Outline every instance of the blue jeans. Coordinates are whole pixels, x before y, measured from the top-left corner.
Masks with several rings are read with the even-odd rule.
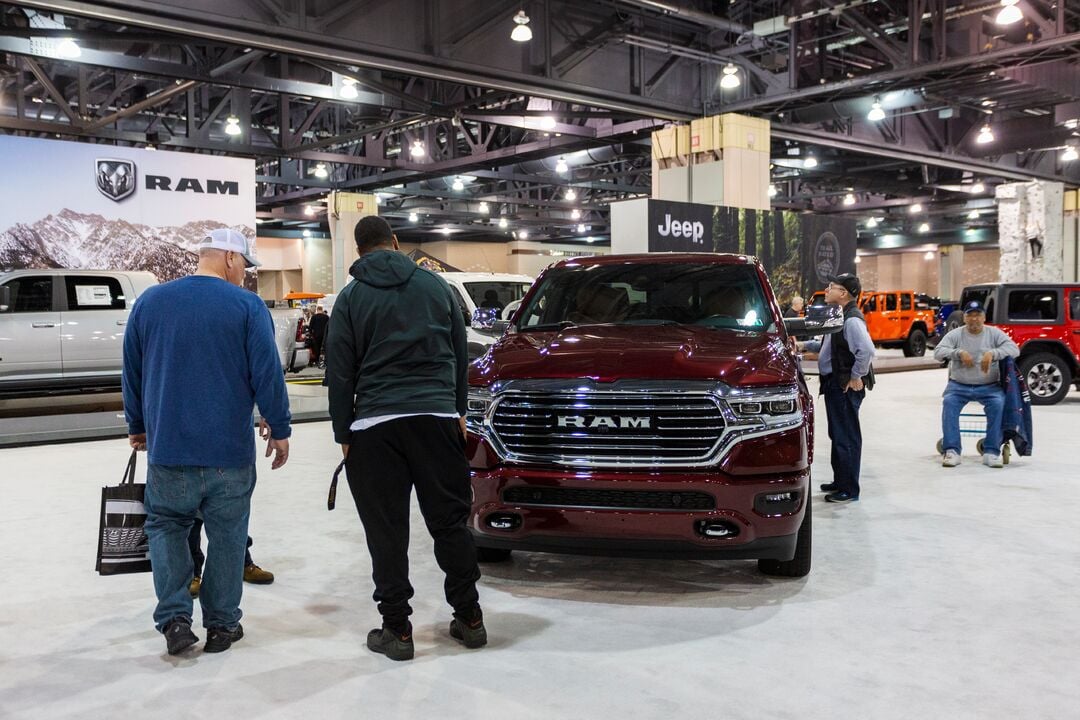
[[[961,437],[959,425],[959,416],[964,407],[970,402],[979,402],[985,410],[986,422],[986,433],[984,443],[984,452],[999,454],[1002,444],[1002,421],[1005,399],[1005,393],[997,382],[984,385],[968,385],[949,380],[943,394],[942,423],[943,450],[961,452]]]
[[[203,626],[234,629],[242,615],[240,608],[251,496],[255,485],[255,467],[224,468],[150,465],[148,469],[144,504],[147,512],[145,528],[148,537],[155,590],[158,600],[154,615],[155,624],[160,632],[170,620],[179,617],[192,618],[193,603],[188,587],[193,577],[193,562],[188,543],[189,533],[200,511],[208,539],[207,556],[199,598],[202,608]]]
[[[845,491],[856,497],[860,494],[860,482],[862,441],[859,411],[867,391],[843,390],[831,374],[820,376],[821,389],[825,402],[829,436],[832,444],[831,457],[831,464],[833,472],[833,482],[838,492]]]

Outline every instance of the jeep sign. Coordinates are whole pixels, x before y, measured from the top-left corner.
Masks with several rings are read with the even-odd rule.
[[[650,252],[713,252],[713,206],[695,204],[650,200],[648,208],[649,236],[648,248]]]

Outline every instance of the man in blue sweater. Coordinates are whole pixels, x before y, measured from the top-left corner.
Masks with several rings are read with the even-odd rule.
[[[414,594],[408,575],[410,495],[415,486],[419,506],[434,543],[435,559],[445,575],[444,594],[454,613],[448,634],[469,648],[480,648],[488,642],[475,584],[480,576],[474,542],[466,525],[471,503],[470,471],[465,452],[465,416],[467,397],[467,346],[464,322],[449,286],[436,274],[421,268],[397,250],[397,240],[384,218],[362,217],[354,232],[360,258],[349,269],[354,280],[339,292],[330,320],[326,361],[329,407],[335,437],[345,455],[347,478],[365,533],[372,559],[374,596],[384,623],[367,634],[367,647],[394,660],[408,660],[414,656],[409,600]]]
[[[134,305],[124,337],[123,394],[131,447],[150,451],[144,507],[157,604],[154,615],[156,628],[165,635],[169,654],[178,654],[199,640],[191,630],[193,602],[188,588],[194,573],[187,535],[201,512],[209,542],[200,599],[207,636],[204,652],[222,652],[242,637],[240,604],[251,497],[255,484],[255,452],[253,411],[256,404],[271,430],[266,455],[274,453],[273,470],[283,466],[288,459],[291,416],[271,318],[261,298],[241,287],[246,269],[257,265],[246,237],[235,231],[219,228],[201,240],[196,274],[148,289]]]

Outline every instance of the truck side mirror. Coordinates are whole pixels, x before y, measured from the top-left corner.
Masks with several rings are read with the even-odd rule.
[[[12,308],[11,305],[11,288],[7,286],[0,287],[0,313],[5,312],[10,312]]]
[[[788,318],[784,319],[784,324],[788,334],[799,339],[838,332],[843,329],[844,321],[843,310],[839,306],[831,305],[823,306],[807,306],[805,317]]]

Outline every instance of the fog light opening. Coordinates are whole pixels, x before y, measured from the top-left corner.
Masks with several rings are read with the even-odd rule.
[[[738,536],[740,530],[738,526],[730,521],[722,520],[700,520],[695,523],[697,533],[708,538],[730,538]]]
[[[488,527],[497,530],[509,532],[513,531],[521,527],[522,521],[521,516],[515,513],[494,513],[487,516],[485,521]]]

